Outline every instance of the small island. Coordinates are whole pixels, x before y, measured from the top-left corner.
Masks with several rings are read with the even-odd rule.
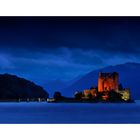
[[[119,82],[119,74],[116,72],[108,73],[104,73],[100,72],[98,78],[98,86],[92,86],[88,89],[84,89],[83,91],[75,91],[75,93],[73,93],[73,97],[66,97],[62,96],[61,92],[57,91],[54,93],[53,98],[49,98],[49,94],[40,86],[39,86],[32,82],[23,78],[20,78],[14,75],[6,74],[1,74],[0,77],[0,92],[1,90],[0,98],[0,102],[39,102],[58,103],[130,103],[134,102],[131,97],[130,90],[129,88],[123,88],[122,84],[120,83]]]
[[[116,72],[108,73],[104,73],[100,72],[99,74],[98,81],[98,86],[92,86],[91,88],[83,90],[84,91],[77,91],[74,93],[74,97],[69,98],[67,97],[62,96],[60,92],[58,91],[55,92],[53,98],[49,98],[47,99],[48,103],[53,103],[51,102],[58,103],[78,103],[114,103],[130,103],[134,102],[131,97],[130,90],[129,88],[123,88],[122,84],[119,84],[119,74]]]

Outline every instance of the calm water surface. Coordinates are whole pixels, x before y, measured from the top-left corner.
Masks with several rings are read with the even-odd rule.
[[[44,102],[40,103],[36,102],[32,103],[31,102],[27,103],[21,103],[23,102],[17,103],[0,103],[0,123],[22,123],[29,124],[37,123],[35,124],[50,123],[60,123],[58,124],[64,123],[68,124],[79,123],[127,123],[140,123],[140,101],[136,101],[136,103],[120,103],[116,104],[110,103],[48,103]]]

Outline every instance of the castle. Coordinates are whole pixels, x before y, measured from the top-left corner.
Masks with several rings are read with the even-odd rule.
[[[100,72],[99,74],[98,81],[98,85],[97,87],[93,87],[89,89],[85,89],[82,93],[82,99],[87,99],[92,98],[94,99],[98,97],[105,101],[117,99],[117,100],[128,101],[131,99],[130,94],[130,89],[126,88],[123,89],[122,86],[120,89],[119,82],[119,74],[116,72],[108,73],[104,73]]]
[[[82,102],[82,103],[86,102],[91,103],[91,102],[96,103],[100,102],[107,103],[107,102],[114,103],[118,103],[125,102],[129,103],[134,101],[131,99],[131,95],[130,90],[129,88],[123,88],[123,87],[119,82],[119,74],[116,72],[108,73],[104,73],[100,72],[99,74],[98,81],[98,86],[92,86],[88,89],[83,89],[83,91],[76,91],[74,94],[74,98],[68,98],[60,95],[58,99],[55,95],[54,98],[46,100],[49,102]]]
[[[98,83],[98,92],[102,92],[114,90],[117,91],[118,89],[118,84],[119,86],[118,81],[118,73],[115,72],[111,73],[104,73],[100,72],[99,74]]]

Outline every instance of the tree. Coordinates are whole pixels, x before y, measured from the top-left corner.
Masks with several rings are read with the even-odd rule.
[[[82,92],[76,92],[75,95],[75,99],[76,99],[80,100],[82,97]]]
[[[91,93],[89,94],[88,95],[88,99],[91,100],[93,98]]]
[[[98,87],[93,86],[89,88],[91,89],[89,90],[94,89],[98,90]]]
[[[115,102],[116,101],[121,101],[122,99],[122,95],[114,91],[110,91],[109,94],[109,101]]]
[[[119,90],[123,90],[123,88],[122,84],[119,84],[119,88],[118,86]]]
[[[58,100],[62,99],[62,96],[60,92],[58,91],[56,91],[53,96],[54,99]]]

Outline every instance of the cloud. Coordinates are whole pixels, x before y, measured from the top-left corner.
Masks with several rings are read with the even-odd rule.
[[[14,69],[14,67],[11,61],[11,57],[5,54],[0,54],[0,68],[4,70],[9,69]]]
[[[55,79],[71,79],[76,76],[84,74],[88,72],[105,66],[128,62],[129,61],[140,62],[140,38],[139,34],[140,30],[139,26],[140,22],[140,18],[102,18],[93,18],[95,17],[87,18],[82,18],[78,17],[74,18],[58,18],[54,17],[50,18],[46,17],[42,18],[25,18],[17,18],[0,18],[0,72],[6,72],[13,73],[32,79],[36,80]]]
[[[12,73],[26,77],[30,79],[36,80],[55,79],[71,79],[77,76],[88,72],[93,69],[97,66],[102,65],[102,63],[100,64],[96,62],[95,64],[91,61],[92,57],[91,52],[86,51],[88,52],[83,51],[80,49],[70,49],[65,47],[61,47],[61,48],[55,50],[53,53],[51,52],[48,53],[47,51],[42,53],[38,52],[33,52],[30,54],[27,50],[27,54],[25,51],[22,55],[16,55],[11,53],[11,56],[8,52],[8,54],[2,54],[0,55],[2,66],[1,64],[0,71],[6,73],[4,72]],[[93,58],[97,58],[94,56],[93,54]]]
[[[132,60],[132,57],[128,56],[130,57],[119,56],[114,54],[115,55],[108,55],[102,52],[98,53],[97,51],[80,49],[78,48],[72,49],[65,47],[61,47],[59,48],[58,48],[52,52],[48,51],[40,52],[33,51],[32,53],[28,52],[27,50],[22,53],[22,55],[16,55],[11,52],[11,56],[9,53],[0,55],[1,60],[1,64],[0,71],[5,73],[5,72],[17,74],[18,75],[34,81],[42,81],[59,79],[68,80],[72,79],[77,76],[85,74],[95,69],[101,68],[108,65],[113,65],[118,64],[123,62],[124,63],[129,61]],[[133,57],[133,61],[137,61],[139,60],[134,57]]]
[[[7,51],[15,53],[15,55],[19,55],[23,52],[27,50],[31,53],[34,52],[54,51],[59,49],[64,46],[70,49],[75,49],[75,48],[84,50],[86,52],[87,50],[99,52],[103,52],[107,54],[111,54],[112,53],[125,55],[126,54],[138,56],[140,52],[140,38],[139,34],[140,30],[139,26],[140,22],[140,18],[138,17],[133,18],[123,17],[109,17],[51,17],[22,17],[0,17],[0,51]]]

